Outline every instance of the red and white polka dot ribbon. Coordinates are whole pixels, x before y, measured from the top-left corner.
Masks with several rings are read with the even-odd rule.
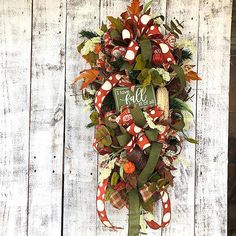
[[[167,36],[163,36],[160,32],[159,28],[157,25],[153,24],[153,19],[148,15],[142,15],[139,19],[137,24],[137,20],[133,19],[129,20],[128,22],[132,21],[133,20],[132,24],[134,24],[134,21],[137,26],[137,30],[136,35],[133,31],[134,27],[130,27],[129,23],[126,27],[122,32],[122,37],[124,41],[130,40],[126,53],[124,57],[125,59],[131,63],[133,63],[140,47],[136,39],[137,37],[141,37],[143,35],[147,36],[152,42],[154,42],[159,50],[154,50],[153,57],[153,58],[159,58],[158,62],[163,65],[166,69],[168,68],[170,64],[175,63],[175,60],[170,50],[172,50],[174,46],[175,40],[175,36],[172,34],[168,34]],[[154,60],[155,63],[156,59]]]
[[[134,123],[133,123],[126,129],[133,137],[131,139],[124,148],[126,149],[128,153],[132,152],[136,144],[143,150],[144,150],[152,145],[151,144],[146,136],[143,131],[145,131]]]
[[[104,182],[99,183],[97,191],[96,201],[97,211],[98,215],[100,220],[105,226],[114,230],[118,229],[122,229],[121,227],[117,227],[111,224],[111,223],[108,219],[105,208],[105,198],[106,190],[108,183],[108,178],[103,181]]]
[[[157,230],[157,229],[166,227],[169,223],[171,219],[171,205],[169,195],[167,191],[163,189],[163,190],[160,191],[161,198],[163,209],[162,220],[161,224],[159,224],[153,220],[152,221],[148,221],[146,220],[147,223],[150,228]]]
[[[110,76],[100,88],[97,92],[95,96],[95,104],[94,104],[97,111],[100,113],[102,105],[103,102],[108,93],[112,90],[113,86],[114,88],[122,77],[122,75],[120,74],[114,74]]]

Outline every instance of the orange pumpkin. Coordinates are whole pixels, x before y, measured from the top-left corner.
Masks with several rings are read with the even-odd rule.
[[[128,161],[128,163],[127,161],[124,165],[124,170],[126,174],[132,174],[135,170],[135,166],[133,162]]]

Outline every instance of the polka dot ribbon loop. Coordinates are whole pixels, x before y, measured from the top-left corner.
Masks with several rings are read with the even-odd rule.
[[[167,191],[163,189],[163,190],[160,191],[161,198],[163,209],[162,221],[161,224],[159,224],[153,220],[149,221],[146,220],[147,223],[149,227],[155,230],[166,227],[169,223],[171,219],[171,205],[169,195]]]
[[[150,109],[147,110],[147,112],[149,116],[152,120],[154,122],[155,122],[163,115],[164,111],[160,110],[161,109],[157,106],[155,107],[154,107]]]
[[[97,191],[96,202],[97,207],[97,211],[99,218],[103,225],[105,225],[107,227],[112,229],[113,230],[122,229],[121,227],[117,227],[112,225],[110,221],[108,219],[105,208],[105,196],[106,190],[108,183],[108,178],[103,181],[104,182],[99,183]]]
[[[144,133],[144,129],[142,128],[141,128],[134,123],[132,123],[127,129],[128,132],[133,136],[132,138],[125,147],[125,148],[128,152],[129,153],[133,150],[136,144],[143,150],[144,150],[152,145],[151,144],[148,139]]]
[[[100,113],[102,105],[103,102],[105,98],[108,94],[119,81],[121,80],[122,76],[122,75],[117,73],[110,76],[100,88],[96,94],[95,99],[95,104],[94,104],[97,111]]]

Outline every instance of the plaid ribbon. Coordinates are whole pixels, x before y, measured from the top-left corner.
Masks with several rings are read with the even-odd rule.
[[[158,190],[156,182],[155,184],[153,183],[147,183],[146,185],[145,183],[143,187],[139,189],[139,191],[144,201],[145,202],[146,202],[152,197],[154,193]]]
[[[125,190],[120,190],[122,191],[114,191],[110,196],[110,202],[113,207],[118,209],[122,209],[125,206],[127,206],[127,195]]]

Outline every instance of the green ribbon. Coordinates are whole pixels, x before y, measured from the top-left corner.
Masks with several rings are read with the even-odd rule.
[[[157,142],[152,142],[151,144],[151,148],[149,156],[147,163],[145,167],[140,174],[137,179],[139,188],[143,186],[148,180],[151,176],[156,166],[161,152],[162,146],[163,145]]]
[[[129,209],[129,221],[128,236],[138,236],[140,232],[140,201],[138,188],[143,186],[147,182],[151,176],[157,164],[162,148],[162,144],[156,142],[158,133],[158,131],[153,129],[148,129],[144,131],[147,137],[151,143],[151,147],[146,149],[149,156],[147,163],[145,167],[140,174],[137,179],[138,183],[138,187],[132,190],[128,193]],[[136,107],[130,109],[130,112],[134,120],[135,124],[140,127],[144,128],[146,124],[146,120],[140,107],[136,105]],[[117,137],[118,141],[121,146],[125,146],[128,142],[132,136],[128,132]]]
[[[140,232],[140,204],[139,193],[137,188],[135,188],[128,193],[129,207],[129,217],[128,232],[128,236],[138,236]]]

